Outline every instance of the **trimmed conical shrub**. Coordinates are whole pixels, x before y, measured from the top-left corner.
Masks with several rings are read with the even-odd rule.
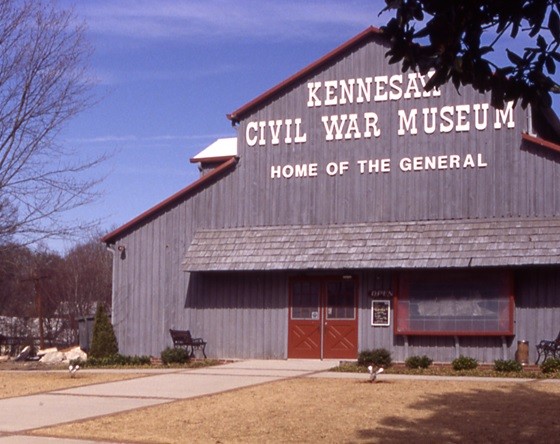
[[[104,304],[99,303],[97,309],[95,317],[91,347],[89,351],[89,357],[96,358],[104,358],[113,356],[118,354],[118,343],[113,328],[106,311]]]

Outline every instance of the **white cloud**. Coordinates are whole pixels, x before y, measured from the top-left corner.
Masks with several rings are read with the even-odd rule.
[[[75,5],[77,14],[86,18],[90,31],[99,34],[137,39],[184,39],[196,38],[197,42],[207,39],[244,39],[248,38],[307,39],[320,38],[330,32],[332,37],[333,26],[339,29],[348,28],[354,30],[364,28],[378,20],[377,15],[385,3],[380,0],[375,1],[367,0],[355,1],[313,0],[309,1],[295,0],[276,1],[246,0],[236,2],[221,0],[202,1],[198,0],[173,1],[169,0],[125,0],[119,1],[99,0],[94,2],[80,2]]]
[[[92,70],[92,77],[95,81],[95,85],[103,85],[108,86],[123,83],[150,81],[173,81],[177,80],[192,81],[203,78],[222,76],[242,69],[244,67],[226,63],[222,63],[218,65],[206,66],[196,66],[188,70],[173,68],[168,69],[162,68],[153,70],[139,69],[133,70],[129,67],[121,67],[120,70],[114,66],[102,69],[98,68]]]
[[[185,142],[201,140],[213,140],[225,137],[231,137],[233,134],[209,134],[177,135],[163,134],[161,135],[157,135],[142,137],[134,135],[106,135],[87,138],[68,138],[65,142],[73,144],[96,144],[119,143],[123,144],[134,143],[136,148],[140,144],[155,144],[163,142],[173,142],[180,141]]]

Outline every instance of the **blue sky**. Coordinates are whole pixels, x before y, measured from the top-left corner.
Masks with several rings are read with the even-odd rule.
[[[380,1],[312,1],[290,0],[267,2],[257,0],[229,1],[106,0],[86,1],[59,0],[60,7],[72,6],[77,17],[86,22],[88,38],[94,50],[91,60],[91,73],[96,80],[94,93],[98,100],[96,104],[72,120],[61,134],[61,142],[82,155],[91,157],[105,152],[113,153],[112,157],[93,173],[107,176],[101,187],[102,195],[97,202],[74,213],[73,218],[101,218],[105,230],[122,225],[198,178],[197,167],[188,160],[219,137],[236,136],[226,115],[275,85],[371,25],[382,25],[377,15],[384,3]],[[65,243],[54,248],[68,248],[71,244]]]
[[[95,50],[91,59],[91,72],[97,83],[93,91],[99,102],[70,122],[61,135],[61,143],[88,157],[108,152],[114,155],[94,173],[107,176],[101,187],[102,194],[97,202],[73,214],[77,218],[100,218],[105,230],[120,226],[198,178],[197,168],[188,160],[219,137],[236,136],[226,115],[275,85],[371,25],[381,26],[390,14],[378,15],[385,3],[380,0],[345,1],[259,0],[226,1],[222,0],[195,1],[191,0],[97,0],[93,1],[59,0],[61,7],[73,6],[77,19],[86,21],[88,38]],[[55,248],[69,248],[66,243]]]

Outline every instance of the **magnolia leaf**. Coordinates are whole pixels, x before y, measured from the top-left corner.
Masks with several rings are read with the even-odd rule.
[[[554,75],[556,71],[556,66],[555,62],[553,58],[549,56],[549,57],[546,58],[545,63],[546,68],[548,72],[552,75]]]
[[[550,31],[556,42],[560,43],[560,18],[558,14],[555,10],[552,10],[549,17],[548,26]]]
[[[523,64],[523,58],[522,58],[515,53],[511,51],[508,49],[506,49],[506,52],[509,60],[516,65],[518,65],[518,66]]]

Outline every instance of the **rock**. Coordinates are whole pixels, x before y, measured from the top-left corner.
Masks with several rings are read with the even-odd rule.
[[[37,352],[37,356],[41,357],[49,353],[57,352],[59,350],[55,347],[51,347],[53,348],[41,349],[38,351]]]
[[[87,359],[87,354],[78,347],[69,350],[65,352],[65,360],[67,361],[71,361],[77,359],[81,359],[82,361],[86,361]]]
[[[20,354],[15,358],[15,361],[25,361],[31,354],[32,350],[31,346],[27,346],[25,347],[24,347]]]
[[[65,358],[65,354],[56,350],[57,351],[50,352],[45,354],[40,360],[41,363],[48,364],[54,364],[63,362]]]

